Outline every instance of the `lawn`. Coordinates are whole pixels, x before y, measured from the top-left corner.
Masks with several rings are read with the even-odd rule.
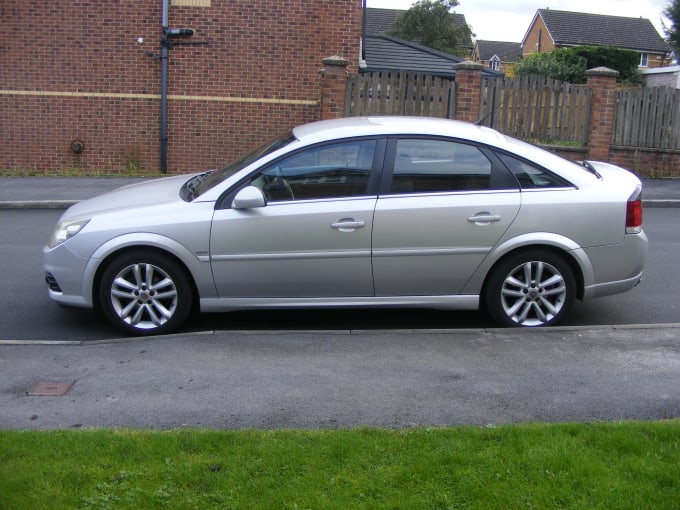
[[[168,431],[110,430],[0,431],[0,510],[75,509],[329,509],[368,508],[391,509],[529,508],[620,508],[649,509],[680,508],[680,421],[573,424],[535,424],[486,427],[327,430],[223,431],[189,429]]]

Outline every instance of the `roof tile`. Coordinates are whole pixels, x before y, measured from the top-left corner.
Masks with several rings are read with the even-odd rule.
[[[539,9],[538,13],[543,20],[551,37],[556,45],[580,45],[609,46],[639,51],[670,52],[671,48],[660,36],[649,19],[594,14],[546,9]]]

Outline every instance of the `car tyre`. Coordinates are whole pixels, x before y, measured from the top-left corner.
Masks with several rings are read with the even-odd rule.
[[[507,326],[517,326],[532,327],[552,325],[560,321],[573,303],[576,290],[575,276],[572,269],[562,256],[546,250],[532,250],[512,255],[498,263],[492,271],[488,279],[485,292],[485,299],[488,312],[497,323]]]
[[[127,253],[113,260],[106,268],[102,276],[99,292],[100,303],[103,311],[108,320],[117,327],[128,334],[137,335],[152,335],[165,333],[174,329],[184,322],[191,310],[193,301],[192,290],[188,277],[182,267],[170,257],[153,251],[138,251]]]

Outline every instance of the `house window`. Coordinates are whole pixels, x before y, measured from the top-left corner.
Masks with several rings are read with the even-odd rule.
[[[648,65],[648,53],[643,53],[645,52],[641,53],[640,63],[639,66],[642,67],[647,67]]]
[[[501,62],[499,56],[495,55],[489,60],[489,64],[488,67],[494,70],[499,70]]]

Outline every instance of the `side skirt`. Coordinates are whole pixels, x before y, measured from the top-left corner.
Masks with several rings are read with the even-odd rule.
[[[422,308],[460,310],[477,310],[479,306],[479,295],[447,295],[445,296],[412,296],[380,297],[340,297],[286,298],[205,298],[200,300],[200,309],[204,312],[221,312],[248,309],[340,308]]]

